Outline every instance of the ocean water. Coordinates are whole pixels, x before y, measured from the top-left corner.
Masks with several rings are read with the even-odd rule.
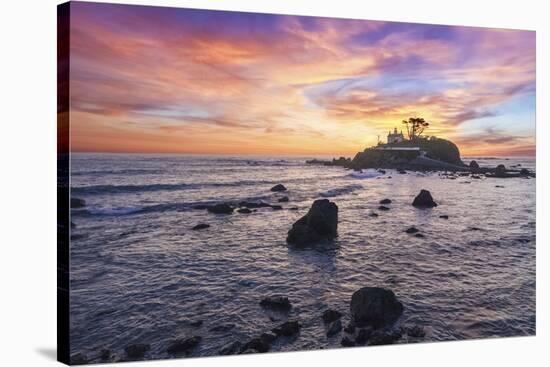
[[[71,164],[72,196],[86,199],[86,209],[72,209],[71,274],[71,353],[82,353],[95,362],[101,349],[108,348],[122,358],[124,347],[138,342],[152,345],[145,358],[170,358],[165,349],[173,338],[201,335],[202,341],[188,356],[192,357],[217,355],[222,346],[233,340],[248,341],[288,319],[299,320],[303,326],[297,339],[274,342],[272,352],[340,347],[342,333],[329,338],[320,316],[328,307],[342,312],[344,325],[349,319],[349,301],[354,291],[365,286],[380,286],[393,290],[406,309],[399,325],[422,325],[427,335],[419,340],[405,336],[397,343],[531,335],[535,334],[535,179],[460,178],[450,179],[437,173],[398,173],[390,169],[380,176],[354,174],[342,168],[305,165],[305,160],[314,157],[230,157],[169,155],[73,154]],[[325,197],[339,205],[339,235],[335,241],[300,249],[285,244],[286,234],[294,222],[306,213],[314,200]],[[282,195],[290,197],[281,210],[262,208],[251,214],[217,215],[191,208],[195,205],[246,200],[276,203]],[[288,315],[270,313],[258,306],[261,298],[274,294],[287,295],[294,306]],[[514,165],[534,169],[534,158],[483,158],[477,159],[481,166]],[[430,190],[439,207],[420,211],[410,204],[420,189]],[[377,210],[380,199],[391,198],[387,213]],[[425,237],[417,238],[404,231],[414,224]],[[280,182],[289,189],[283,193],[272,193],[269,188]],[[190,229],[198,223],[211,224],[209,229],[194,231]],[[215,326],[225,326],[225,330],[211,331]]]

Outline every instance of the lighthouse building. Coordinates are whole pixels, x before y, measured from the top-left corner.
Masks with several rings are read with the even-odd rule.
[[[396,128],[394,128],[393,132],[390,130],[387,137],[387,143],[390,144],[400,143],[400,142],[404,141],[404,137],[402,131],[398,133]]]

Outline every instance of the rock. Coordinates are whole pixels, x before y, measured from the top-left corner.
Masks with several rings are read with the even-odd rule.
[[[424,235],[420,233],[416,233],[414,236],[418,238],[424,238],[425,236]]]
[[[387,198],[384,199],[379,202],[379,204],[391,204],[392,202],[393,201]]]
[[[355,292],[352,296],[350,304],[351,315],[355,324],[359,326],[370,326],[374,328],[379,328],[391,325],[400,317],[403,312],[403,305],[397,299],[395,295],[391,290],[375,287],[364,287]]]
[[[245,352],[251,349],[261,353],[265,353],[269,351],[270,347],[270,345],[260,338],[253,338],[242,347],[242,351]]]
[[[376,214],[378,213],[373,212],[369,213],[369,216],[372,217],[377,217],[380,215]]]
[[[234,209],[234,208],[229,205],[229,204],[224,203],[220,203],[210,206],[208,206],[207,209],[210,212],[216,214],[232,214]]]
[[[337,236],[338,212],[338,208],[336,204],[326,199],[315,200],[307,214],[294,223],[287,236],[287,242],[301,246],[320,241],[321,240],[331,240]]]
[[[286,196],[279,198],[278,201],[279,203],[288,202],[289,202],[289,198]]]
[[[427,208],[436,207],[438,204],[434,202],[430,192],[427,190],[422,189],[419,194],[415,197],[413,202],[412,205],[419,208]]]
[[[386,174],[386,171],[382,169],[380,169],[377,170],[379,173]]]
[[[193,227],[192,230],[200,230],[205,229],[210,227],[210,225],[208,224],[200,223],[202,224],[198,224]]]
[[[221,348],[219,352],[220,355],[230,355],[237,354],[242,348],[242,343],[239,341],[233,341],[228,343]]]
[[[70,224],[70,228],[76,228],[76,224],[75,223],[71,221]]]
[[[469,165],[469,166],[472,171],[477,171],[480,167],[478,163],[474,160],[472,160]]]
[[[378,207],[378,210],[385,211],[391,210],[390,209],[390,208],[382,205]]]
[[[215,326],[209,329],[209,331],[214,332],[223,332],[221,333],[227,332],[231,330],[235,327],[235,324],[229,323],[231,324],[219,325]]]
[[[337,320],[330,323],[327,329],[327,337],[330,337],[337,334],[338,333],[342,330],[342,324],[340,319]]]
[[[504,188],[504,186],[500,185],[495,185],[495,188]]]
[[[346,336],[344,336],[341,341],[341,345],[345,347],[351,347],[355,346],[355,344],[351,339]]]
[[[356,341],[357,344],[362,345],[366,344],[366,343],[371,336],[373,331],[372,328],[361,328],[358,333],[355,341]]]
[[[287,191],[287,189],[284,185],[280,184],[278,184],[274,186],[270,189],[270,191],[277,192]]]
[[[172,354],[177,354],[184,353],[189,351],[198,345],[202,339],[200,336],[193,336],[188,338],[175,340],[171,343],[167,349],[167,353]]]
[[[423,328],[419,326],[416,325],[412,327],[406,328],[406,332],[408,336],[413,337],[420,338],[425,336],[425,332]]]
[[[449,219],[449,216],[447,215],[440,215],[439,218],[444,219]]]
[[[414,227],[410,227],[404,232],[411,234],[413,234],[419,232],[419,230],[413,226]]]
[[[399,170],[398,173],[401,174],[406,174],[408,173],[404,170]]]
[[[283,209],[282,206],[278,205],[271,205],[271,208],[274,210],[281,210]]]
[[[288,208],[288,210],[295,211],[299,210],[299,208],[297,207],[290,207],[292,208]]]
[[[327,324],[337,320],[341,318],[342,314],[338,311],[329,309],[327,310],[325,310],[322,315],[322,318],[325,324]]]
[[[291,336],[299,332],[301,325],[296,321],[288,321],[284,323],[272,329],[272,330],[276,335],[281,336]]]
[[[86,201],[83,199],[72,197],[70,200],[70,207],[73,208],[82,208],[86,206]]]
[[[248,208],[241,208],[236,211],[242,214],[249,214],[253,212]]]
[[[349,334],[354,334],[355,332],[355,325],[351,322],[349,322],[344,329],[345,332]]]
[[[75,365],[88,364],[89,362],[87,357],[81,353],[77,353],[73,355],[70,358],[71,365]]]
[[[198,204],[194,206],[191,208],[198,210],[204,210],[208,209],[209,205],[202,204]]]
[[[264,342],[268,344],[272,343],[277,337],[277,335],[273,333],[269,332],[265,332],[260,335],[260,339]]]
[[[199,327],[203,324],[203,320],[195,320],[193,321],[189,321],[189,325],[193,327]]]
[[[142,359],[145,355],[150,349],[150,345],[148,344],[134,344],[126,347],[125,350],[126,356],[130,359]]]
[[[263,202],[251,202],[243,201],[238,203],[238,206],[241,207],[252,209],[266,207],[270,207],[271,205],[267,203]]]
[[[266,297],[260,301],[260,305],[263,307],[268,308],[279,310],[287,311],[291,309],[291,304],[288,298],[283,296],[275,295],[277,296],[270,296]]]
[[[114,356],[111,350],[107,349],[102,349],[99,356],[101,361],[110,361],[113,357]]]
[[[401,338],[402,334],[400,330],[376,330],[371,334],[369,341],[369,345],[383,345],[392,344]]]
[[[520,171],[520,175],[525,175],[525,176],[530,174],[529,170],[528,169],[522,168]]]

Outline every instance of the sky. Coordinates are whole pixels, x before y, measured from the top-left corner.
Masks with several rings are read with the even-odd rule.
[[[535,154],[535,32],[529,31],[247,13],[172,8],[72,2],[70,51],[71,145],[74,152],[118,152],[265,155],[352,155],[385,139],[389,129],[403,128],[401,121],[410,117],[423,117],[431,124],[424,134],[453,140],[464,156],[526,156]]]

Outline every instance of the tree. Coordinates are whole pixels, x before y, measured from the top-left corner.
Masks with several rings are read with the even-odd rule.
[[[423,131],[429,127],[429,123],[424,120],[424,118],[412,117],[407,120],[403,120],[402,123],[406,125],[407,135],[410,140],[414,140],[415,137],[419,137],[423,132]]]

